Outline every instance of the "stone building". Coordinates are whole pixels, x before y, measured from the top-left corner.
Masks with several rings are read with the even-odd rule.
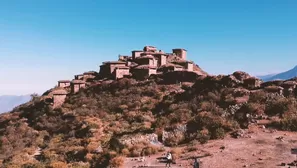
[[[164,65],[163,65],[159,67],[157,71],[160,72],[164,73],[176,71],[182,71],[184,67],[180,65],[176,64],[169,63]]]
[[[90,79],[94,79],[97,75],[98,73],[95,71],[87,71],[89,72],[84,72],[83,75],[83,79],[82,80],[86,81]]]
[[[61,106],[64,102],[68,93],[66,90],[61,88],[61,89],[54,90],[52,94],[53,94],[53,108],[56,108]]]
[[[155,53],[154,56],[157,61],[157,66],[159,67],[166,64],[167,62],[167,55],[161,52],[159,53]]]
[[[136,58],[140,57],[143,52],[142,50],[136,50],[132,51],[132,59],[136,59]]]
[[[125,76],[129,76],[130,74],[130,68],[126,66],[122,66],[124,67],[116,67],[114,71],[114,75],[115,79],[119,79],[125,77]]]
[[[126,62],[122,61],[111,61],[107,62],[103,62],[103,65],[100,66],[100,70],[99,75],[103,78],[110,78],[114,76],[112,75],[114,72],[115,68],[120,67],[124,67],[126,66]]]
[[[172,52],[177,56],[184,60],[186,60],[187,50],[183,49],[178,49],[180,48],[176,49],[172,49]]]
[[[78,92],[81,88],[85,88],[86,84],[85,85],[85,81],[81,80],[72,80],[71,83],[71,92],[74,93]]]
[[[171,63],[177,64],[183,67],[185,71],[186,70],[189,71],[193,71],[193,62],[192,61],[182,60],[177,60],[179,61],[174,61]]]
[[[157,66],[157,60],[151,55],[147,55],[139,57],[134,60],[137,64],[142,65]]]
[[[70,82],[72,81],[66,80],[61,80],[59,81],[58,82],[58,87],[64,87],[62,88],[66,87],[69,87],[70,86]]]
[[[173,53],[166,53],[160,50],[153,46],[146,46],[141,50],[136,50],[132,51],[132,56],[119,55],[119,61],[104,62],[100,67],[99,78],[105,78],[118,79],[131,74],[136,77],[140,79],[143,74],[146,78],[147,77],[152,74],[156,74],[158,68],[158,72],[163,73],[174,71],[180,71],[184,70],[194,72],[194,66],[193,62],[186,60],[186,56],[187,52],[185,49],[172,49]],[[173,61],[176,61],[172,65]]]
[[[132,70],[133,77],[137,79],[145,79],[149,77],[149,76],[153,74],[157,74],[157,67],[153,66],[145,65],[141,65],[134,67]]]

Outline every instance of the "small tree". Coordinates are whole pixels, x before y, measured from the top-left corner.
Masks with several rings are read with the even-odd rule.
[[[30,95],[31,99],[31,101],[33,101],[38,100],[36,99],[40,96],[36,93],[34,93]]]

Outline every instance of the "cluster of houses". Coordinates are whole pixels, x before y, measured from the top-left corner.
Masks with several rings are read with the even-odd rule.
[[[104,78],[109,78],[118,79],[123,77],[128,76],[132,77],[136,79],[144,79],[150,76],[150,75],[168,72],[171,71],[193,71],[193,62],[186,60],[187,51],[184,49],[172,49],[172,53],[166,53],[152,46],[146,46],[141,50],[136,50],[132,51],[131,56],[120,55],[118,61],[114,61],[104,62],[100,67],[99,77]]]
[[[135,50],[131,52],[131,56],[120,55],[118,61],[113,61],[103,62],[100,68],[99,73],[95,71],[91,71],[76,75],[72,81],[66,80],[60,80],[57,87],[53,89],[50,95],[54,108],[61,106],[64,102],[66,97],[69,93],[73,94],[78,92],[82,88],[86,87],[94,82],[98,82],[112,79],[114,80],[126,77],[132,78],[140,80],[146,79],[152,75],[165,74],[169,72],[184,71],[188,74],[188,72],[205,76],[205,74],[201,74],[195,64],[191,61],[187,61],[187,51],[184,49],[172,49],[172,53],[166,53],[152,46],[146,46],[141,50]],[[244,87],[253,90],[261,88],[268,92],[289,95],[293,93],[296,89],[297,81],[275,81],[263,83],[260,79],[250,76],[246,73],[238,71],[230,75],[219,75],[214,78],[218,78],[226,83],[235,82],[234,84],[238,83],[242,83]]]
[[[118,79],[126,77],[130,77],[141,80],[147,78],[152,75],[175,71],[189,71],[194,72],[194,65],[192,61],[186,60],[187,52],[185,49],[172,49],[172,53],[166,53],[160,50],[153,46],[146,46],[141,50],[135,50],[131,52],[131,56],[120,55],[118,61],[113,61],[103,62],[100,68],[99,73],[94,71],[86,72],[82,74],[75,75],[75,77],[72,81],[68,80],[62,80],[58,81],[58,87],[54,89],[52,93],[51,93],[53,101],[53,106],[58,107],[62,105],[65,99],[67,94],[71,93],[73,94],[77,92],[82,88],[85,88],[88,84],[90,82],[94,81],[94,79],[98,80],[111,79]]]

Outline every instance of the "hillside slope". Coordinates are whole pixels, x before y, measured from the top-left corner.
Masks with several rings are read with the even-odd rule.
[[[52,105],[46,101],[46,94],[17,108],[12,112],[0,115],[0,159],[5,167],[34,166],[65,167],[69,166],[78,167],[106,167],[110,165],[118,167],[124,163],[123,157],[135,157],[154,154],[164,151],[164,145],[169,147],[196,142],[205,143],[212,139],[220,139],[240,128],[247,128],[251,122],[264,117],[281,116],[280,122],[273,123],[279,128],[296,131],[293,123],[297,121],[294,117],[296,113],[296,89],[290,97],[285,97],[277,93],[273,84],[267,89],[257,86],[245,85],[243,81],[251,77],[247,74],[240,72],[225,76],[200,76],[193,72],[178,71],[159,75],[151,76],[149,80],[139,81],[126,78],[119,80],[109,80],[92,83],[89,87],[82,89],[77,93],[68,95],[62,107],[54,109]],[[177,79],[182,83],[176,83]]]

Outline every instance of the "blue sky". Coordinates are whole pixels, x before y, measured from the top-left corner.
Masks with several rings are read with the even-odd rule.
[[[35,92],[40,93],[56,85],[56,81],[62,79],[72,79],[73,75],[90,70],[98,70],[102,61],[117,59],[118,54],[130,54],[131,50],[142,49],[144,45],[153,45],[165,51],[170,52],[172,48],[184,48],[188,50],[188,59],[193,60],[206,71],[212,74],[228,74],[240,69],[254,75],[260,75],[285,71],[297,65],[297,0],[250,0],[246,1],[232,0],[142,0],[96,0],[62,0],[8,0],[2,0],[0,5],[0,94],[25,94]]]

